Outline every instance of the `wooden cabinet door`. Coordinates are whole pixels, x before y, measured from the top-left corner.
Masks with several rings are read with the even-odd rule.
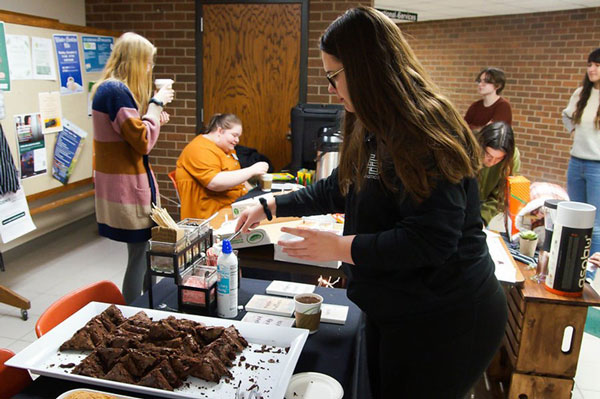
[[[203,110],[205,125],[214,113],[234,113],[241,118],[244,130],[239,144],[254,148],[269,157],[275,169],[279,170],[291,161],[291,143],[285,138],[289,128],[291,108],[299,102],[299,89],[301,38],[301,3],[228,3],[224,4],[202,4],[203,19],[202,54]]]

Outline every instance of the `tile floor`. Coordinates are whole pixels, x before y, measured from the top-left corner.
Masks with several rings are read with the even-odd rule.
[[[47,306],[60,297],[76,288],[101,279],[110,279],[120,287],[125,269],[126,249],[125,245],[98,236],[94,218],[87,217],[55,232],[3,254],[7,272],[0,272],[0,284],[5,286],[28,298],[32,306],[29,312],[29,320],[23,321],[20,317],[20,310],[0,303],[0,346],[18,352],[36,339],[34,331],[35,321]],[[580,356],[573,399],[600,399],[600,379],[596,376],[600,366],[600,339],[585,332]]]

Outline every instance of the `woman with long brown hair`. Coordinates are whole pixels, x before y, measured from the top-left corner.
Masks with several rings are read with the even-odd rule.
[[[500,344],[506,320],[506,299],[494,275],[493,263],[488,253],[480,215],[477,175],[481,160],[479,145],[462,117],[429,78],[399,29],[391,20],[373,8],[360,7],[349,10],[333,22],[321,37],[320,48],[330,93],[335,94],[345,107],[344,138],[339,168],[329,177],[305,189],[271,200],[242,212],[237,227],[247,231],[269,215],[292,216],[346,212],[343,236],[327,232],[288,228],[282,230],[301,237],[301,241],[278,243],[289,256],[318,261],[341,260],[348,279],[348,297],[365,312],[370,380],[376,398],[462,398],[481,375]]]
[[[600,48],[596,48],[588,55],[586,72],[581,87],[577,88],[571,97],[568,106],[562,112],[564,127],[574,135],[573,144],[570,152],[571,156],[567,173],[567,189],[570,200],[587,203],[595,206],[600,210]],[[600,252],[600,212],[597,210],[592,236],[591,253]]]
[[[487,125],[476,134],[477,139],[483,152],[483,166],[478,175],[479,188],[481,204],[481,213],[484,224],[487,226],[493,217],[503,210],[505,201],[504,193],[508,176],[518,173],[520,169],[520,154],[515,145],[514,135],[512,127],[507,123],[500,121]]]

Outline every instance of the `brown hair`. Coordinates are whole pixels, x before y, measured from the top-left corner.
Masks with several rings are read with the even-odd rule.
[[[152,91],[152,70],[148,70],[148,61],[153,60],[156,56],[156,49],[154,45],[144,37],[132,32],[126,32],[118,38],[102,73],[102,77],[95,83],[92,89],[92,97],[98,88],[105,80],[117,80],[122,82],[129,88],[138,106],[139,114],[145,114]]]
[[[505,182],[508,176],[512,175],[514,164],[514,160],[515,146],[513,129],[510,125],[501,121],[497,121],[482,128],[477,135],[477,138],[483,152],[487,146],[488,147],[505,152],[505,156],[501,163],[500,178],[503,182],[502,187],[506,186]],[[504,206],[505,195],[504,190],[499,190],[499,204]]]
[[[594,83],[591,82],[586,71],[582,84],[582,90],[580,94],[580,97],[576,105],[576,110],[574,111],[572,119],[575,124],[580,124],[583,113],[589,99]],[[600,63],[600,48],[597,48],[589,54],[588,59],[588,64],[592,62],[596,63]],[[600,105],[596,113],[594,124],[596,129],[600,129]]]
[[[496,94],[500,94],[503,90],[505,86],[506,80],[504,71],[498,68],[492,67],[488,67],[481,70],[475,79],[477,83],[481,78],[483,74],[487,83],[493,84],[496,88]]]
[[[242,125],[241,121],[235,114],[231,114],[225,113],[226,114],[217,113],[212,116],[204,132],[204,134],[213,132],[217,130],[217,128],[226,129],[230,129],[236,125]]]
[[[397,179],[399,178],[406,192],[415,200],[419,202],[429,197],[439,180],[444,179],[452,183],[457,183],[467,176],[474,177],[479,169],[481,161],[479,146],[463,118],[429,78],[399,29],[388,17],[370,7],[357,7],[347,11],[329,26],[320,39],[320,50],[339,59],[343,65],[351,101],[355,109],[355,113],[346,112],[343,124],[344,137],[338,174],[340,186],[343,193],[347,193],[352,184],[357,192],[363,184],[369,155],[365,140],[370,133],[375,137],[377,144],[377,158],[381,181],[388,190],[397,191]]]

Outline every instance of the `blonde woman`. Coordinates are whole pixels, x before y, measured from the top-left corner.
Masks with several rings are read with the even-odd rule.
[[[146,269],[145,254],[152,224],[149,215],[152,203],[159,204],[158,186],[148,160],[148,155],[158,140],[161,126],[169,121],[169,116],[162,108],[173,100],[174,92],[170,86],[162,88],[152,96],[152,70],[157,50],[146,38],[131,32],[122,35],[117,41],[100,79],[93,88],[92,116],[93,120],[95,161],[94,173],[96,196],[96,216],[100,235],[118,241],[127,243],[128,261],[122,289],[126,302],[130,303],[141,294]]]

